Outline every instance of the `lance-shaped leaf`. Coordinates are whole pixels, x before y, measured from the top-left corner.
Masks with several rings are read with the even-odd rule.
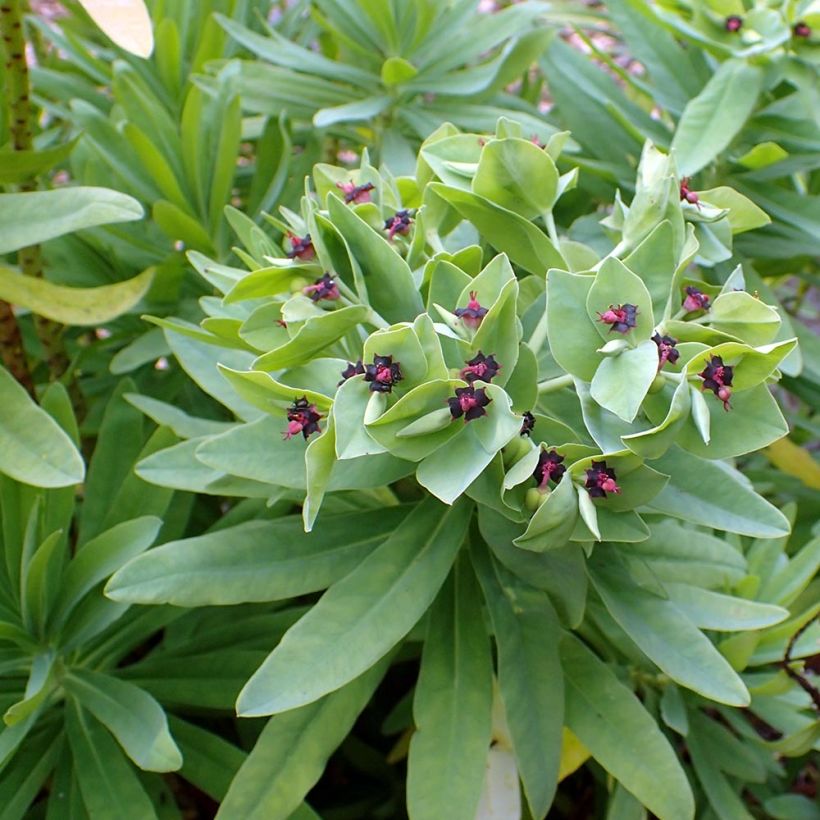
[[[492,665],[489,640],[482,619],[475,617],[481,606],[481,595],[470,563],[462,554],[431,609],[418,683],[415,692],[413,710],[416,731],[411,739],[408,763],[407,801],[409,815],[420,820],[437,820],[445,816],[458,820],[473,820],[480,795],[491,737]]]
[[[574,636],[566,633],[561,643],[561,656],[566,688],[566,724],[599,763],[661,820],[691,820],[695,813],[694,799],[685,773],[674,751],[654,720],[629,688],[620,681],[614,671]]]
[[[291,629],[242,690],[237,703],[238,713],[249,716],[274,714],[308,704],[339,688],[371,667],[406,635],[428,608],[444,581],[465,535],[472,512],[472,504],[465,502],[449,508],[429,498],[416,508],[397,531],[348,575],[332,586],[312,609]]]

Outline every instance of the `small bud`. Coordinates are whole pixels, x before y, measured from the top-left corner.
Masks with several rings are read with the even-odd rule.
[[[489,309],[483,307],[477,300],[477,291],[471,291],[469,295],[469,300],[467,306],[463,308],[456,308],[455,315],[463,320],[466,325],[474,329],[478,328]]]
[[[598,313],[600,322],[610,324],[610,332],[626,333],[631,329],[636,327],[637,321],[638,310],[637,306],[626,303],[618,306],[611,305],[604,313]]]
[[[317,412],[316,406],[309,403],[305,395],[299,399],[295,399],[294,403],[287,411],[288,426],[283,433],[283,439],[289,439],[301,433],[306,440],[313,432],[320,432],[318,422],[323,416]]]
[[[393,362],[392,356],[383,356],[375,355],[373,363],[366,366],[364,380],[370,383],[370,391],[381,393],[390,393],[395,383],[402,380],[403,376],[401,372],[399,362]]]
[[[737,15],[729,15],[724,22],[724,27],[727,32],[734,33],[739,31],[743,25],[743,19]]]
[[[489,383],[497,375],[500,370],[500,366],[495,360],[493,355],[485,356],[479,351],[475,357],[464,364],[468,365],[460,371],[460,378],[470,383],[479,380]]]
[[[302,292],[309,297],[312,301],[317,302],[323,299],[328,300],[336,300],[340,298],[338,287],[329,273],[325,273],[321,278],[316,280],[313,284],[302,288]]]
[[[812,31],[810,27],[807,23],[801,21],[796,23],[793,27],[793,36],[807,39],[811,37]]]
[[[536,488],[529,488],[525,494],[524,503],[526,508],[530,511],[534,512],[544,503],[545,503],[551,492],[547,487],[543,491]]]
[[[492,401],[486,394],[485,388],[476,388],[471,385],[467,387],[455,389],[455,397],[448,399],[449,408],[453,419],[464,417],[465,423],[471,421],[487,414],[485,407]]]
[[[724,365],[721,356],[712,356],[706,363],[706,367],[698,374],[703,380],[702,390],[711,390],[722,403],[726,411],[730,410],[729,400],[731,396],[731,388],[733,377],[733,366]]]
[[[680,200],[696,205],[700,210],[701,206],[698,194],[689,188],[690,177],[685,177],[681,180],[680,187]]]
[[[621,489],[617,483],[614,469],[608,467],[605,460],[603,461],[592,461],[591,466],[586,472],[586,479],[584,485],[591,497],[606,497],[608,493],[620,494]]]
[[[370,192],[376,188],[374,184],[369,182],[358,186],[352,181],[343,183],[339,182],[335,184],[344,193],[344,200],[346,204],[359,204],[372,201]]]

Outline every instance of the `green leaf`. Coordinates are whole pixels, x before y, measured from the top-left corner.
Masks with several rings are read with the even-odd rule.
[[[313,117],[313,125],[317,128],[326,128],[337,123],[357,122],[371,120],[375,118],[389,107],[393,101],[391,97],[386,95],[377,95],[356,100],[339,105],[320,109]]]
[[[726,595],[687,584],[666,582],[663,587],[670,599],[681,612],[699,628],[729,632],[762,629],[781,622],[789,616],[789,612],[781,607]]]
[[[387,86],[397,85],[406,82],[410,80],[418,74],[418,69],[410,62],[398,56],[392,56],[385,60],[381,69],[381,78],[383,83]]]
[[[78,0],[84,9],[105,34],[119,47],[141,58],[147,58],[152,54],[154,43],[152,25],[144,0],[120,0],[115,5],[99,0]]]
[[[558,172],[553,161],[547,153],[529,140],[513,138],[491,140],[484,145],[472,184],[472,190],[477,194],[527,219],[542,215],[551,209],[555,201],[558,183]]]
[[[545,234],[532,223],[515,213],[477,194],[433,182],[427,189],[448,203],[465,219],[472,223],[486,241],[499,251],[506,253],[513,262],[531,273],[540,276],[549,268],[566,268],[564,259]]]
[[[9,268],[0,267],[0,299],[27,308],[37,314],[62,324],[83,326],[96,325],[106,323],[134,308],[146,294],[154,278],[154,269],[149,269],[128,281],[91,288],[67,287],[51,283],[44,279],[23,275]]]
[[[560,482],[536,511],[530,521],[524,534],[515,539],[513,543],[519,548],[536,552],[543,552],[564,547],[572,535],[578,515],[578,499],[570,479]]]
[[[663,457],[653,462],[653,466],[671,477],[662,491],[649,504],[655,510],[685,520],[722,530],[755,537],[774,538],[788,534],[790,530],[789,522],[782,513],[755,492],[740,473],[727,465],[703,459],[675,447],[667,452]]]
[[[734,234],[756,229],[772,223],[770,217],[751,200],[727,185],[700,191],[698,193],[702,202],[721,209],[728,209],[727,219]],[[742,157],[739,162],[743,162]]]
[[[603,407],[627,422],[632,422],[637,414],[658,372],[658,346],[651,340],[645,340],[636,347],[625,350],[618,355],[605,357],[596,371],[590,387],[590,396]]]
[[[566,724],[588,749],[599,763],[661,820],[691,820],[695,815],[694,799],[685,773],[668,741],[634,693],[617,678],[613,670],[596,656],[579,640],[566,633],[560,645],[566,688]]]
[[[475,616],[481,610],[481,596],[472,568],[462,554],[431,609],[419,677],[413,703],[413,713],[416,730],[410,742],[407,781],[407,805],[410,816],[423,820],[439,820],[444,817],[460,820],[474,820],[484,777],[485,764],[491,739],[492,665],[489,641],[482,619]]]
[[[564,704],[561,664],[558,653],[560,630],[557,618],[545,594],[525,584],[494,563],[486,551],[476,546],[470,552],[481,584],[498,644],[499,685],[519,770],[533,817],[543,817],[551,805],[557,785],[560,762]]]
[[[352,728],[357,717],[372,696],[388,665],[386,660],[377,664],[341,688],[326,695],[320,699],[271,718],[232,783],[217,815],[222,820],[288,820],[321,776],[329,758]]]
[[[598,270],[587,298],[587,313],[601,338],[606,342],[615,339],[633,340],[636,342],[649,339],[654,330],[654,322],[651,296],[644,282],[622,262],[614,257],[608,257]],[[637,307],[636,327],[623,334],[615,335],[608,325],[600,320],[599,314],[603,313],[611,306],[617,306],[622,304],[631,304]]]
[[[585,314],[588,296],[595,280],[592,276],[575,274],[560,270],[551,269],[547,275],[547,323],[550,351],[558,364],[566,371],[587,382],[592,381],[600,359],[595,351],[601,346],[601,337],[591,319]]]
[[[763,73],[761,68],[741,59],[731,59],[723,62],[700,93],[688,103],[682,115],[672,142],[681,175],[692,175],[709,163],[728,146],[744,125],[755,105],[762,86]]]
[[[70,486],[81,482],[85,474],[85,468],[81,455],[67,433],[43,410],[34,403],[23,388],[6,370],[0,367],[0,405],[3,409],[0,419],[0,471],[14,479],[31,485],[50,488]]]
[[[155,820],[157,815],[153,805],[133,769],[108,731],[81,708],[72,698],[66,703],[66,731],[74,760],[74,767],[85,807],[90,818],[104,820],[115,817],[131,817],[143,820]]]
[[[308,704],[352,680],[374,664],[405,636],[425,612],[443,583],[464,537],[472,512],[472,504],[464,502],[449,508],[429,498],[413,511],[399,529],[350,573],[331,587],[318,603],[291,629],[242,690],[237,703],[238,713],[248,716],[274,714]]]
[[[424,308],[409,266],[393,247],[338,197],[329,197],[328,209],[331,219],[346,241],[352,256],[360,266],[364,279],[370,305],[388,322],[412,321]]]
[[[135,603],[169,603],[178,606],[208,606],[280,600],[324,589],[349,573],[399,526],[408,514],[407,506],[383,508],[376,517],[371,511],[323,516],[320,529],[313,533],[304,533],[300,516],[289,516],[268,521],[250,521],[203,535],[165,544],[132,561],[117,572],[106,585],[106,595],[113,600]]]
[[[137,200],[122,193],[103,188],[85,187],[68,187],[63,189],[7,194],[0,194],[0,254],[4,254],[60,236],[80,230],[107,224],[137,220],[143,217],[143,209]]]
[[[106,674],[75,668],[63,679],[63,687],[86,709],[110,730],[128,756],[145,771],[165,772],[178,770],[182,763],[182,756],[169,732],[165,714],[161,706],[151,696],[135,685]]]
[[[19,184],[30,180],[59,164],[68,158],[77,143],[76,138],[68,142],[40,150],[16,150],[8,148],[0,149],[0,184],[9,185]]]
[[[647,656],[675,681],[712,700],[734,706],[747,706],[751,700],[745,685],[714,646],[672,601],[659,597],[636,583],[624,566],[599,549],[594,553],[588,563],[591,580],[611,615]]]

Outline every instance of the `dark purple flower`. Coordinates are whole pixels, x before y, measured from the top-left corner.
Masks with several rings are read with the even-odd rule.
[[[689,188],[690,177],[685,177],[681,180],[680,187],[680,197],[681,201],[685,201],[691,204],[695,204],[700,210],[701,206],[698,194]]]
[[[674,365],[679,359],[680,353],[676,348],[677,340],[669,336],[661,336],[656,332],[651,338],[658,347],[659,363],[658,370],[662,369],[667,361]]]
[[[298,237],[292,233],[288,233],[288,238],[291,244],[291,250],[286,253],[287,257],[292,259],[297,258],[303,261],[309,261],[315,258],[315,250],[311,240],[310,234],[307,234],[303,237]]]
[[[500,365],[496,362],[493,355],[485,356],[479,351],[474,358],[466,362],[467,366],[460,371],[460,378],[470,383],[479,380],[489,383],[498,373],[500,369]]]
[[[405,235],[408,233],[412,224],[412,216],[410,210],[398,210],[394,216],[386,220],[384,224],[384,230],[388,231],[388,237],[392,240],[396,234]]]
[[[807,39],[811,37],[812,32],[810,26],[806,23],[802,21],[796,23],[793,27],[793,32],[794,36],[803,38]]]
[[[566,469],[562,462],[566,459],[564,456],[559,454],[555,449],[549,451],[541,450],[538,462],[534,471],[533,476],[536,481],[539,490],[546,490],[550,481],[558,484],[566,471]]]
[[[620,494],[621,489],[616,482],[616,475],[614,469],[607,467],[606,461],[593,461],[590,468],[586,472],[586,476],[585,487],[591,497],[606,497],[608,493]]]
[[[697,287],[691,286],[685,287],[686,296],[682,304],[683,308],[688,312],[700,310],[708,310],[711,303],[709,296],[700,291]]]
[[[391,356],[383,356],[375,355],[373,364],[368,364],[365,368],[365,375],[364,380],[370,383],[370,390],[374,392],[386,393],[390,393],[395,383],[403,379],[399,362],[394,363]]]
[[[731,395],[731,388],[733,377],[733,367],[724,365],[721,356],[712,356],[703,371],[698,374],[703,380],[702,390],[709,389],[721,400],[726,411],[730,410],[729,399]]]
[[[610,332],[615,331],[621,333],[626,333],[631,329],[636,327],[638,310],[637,306],[628,303],[616,306],[610,305],[609,309],[603,313],[598,312],[599,320],[600,321],[611,325]]]
[[[737,15],[730,15],[725,19],[724,26],[725,30],[731,33],[739,32],[743,25],[743,19]]]
[[[478,327],[489,310],[481,306],[477,299],[477,291],[471,291],[469,295],[469,300],[467,306],[463,308],[456,308],[455,315],[463,320],[466,325],[474,329]]]
[[[365,373],[365,369],[360,358],[355,364],[348,362],[348,366],[341,372],[342,380],[337,384],[340,385],[353,376],[360,375]]]
[[[528,437],[532,434],[536,421],[534,416],[530,411],[525,411],[522,415],[522,423],[520,431],[520,436],[524,437]]]
[[[313,432],[320,432],[318,422],[323,416],[317,412],[316,406],[309,403],[304,395],[301,399],[295,399],[294,403],[287,411],[288,427],[283,433],[283,439],[289,439],[301,433],[306,440]]]
[[[345,203],[350,204],[350,203],[357,204],[366,203],[371,201],[371,196],[370,192],[375,188],[374,184],[370,182],[357,186],[352,180],[344,183],[339,182],[335,184],[343,192]]]
[[[448,399],[449,408],[453,419],[460,418],[463,414],[465,423],[478,418],[487,414],[485,408],[492,400],[487,396],[484,388],[477,389],[471,385],[467,387],[455,389],[455,397]]]
[[[312,301],[317,302],[323,299],[330,300],[334,300],[339,299],[340,295],[338,288],[334,280],[329,273],[325,273],[321,278],[317,279],[314,283],[303,288],[302,291],[305,295],[309,296]]]

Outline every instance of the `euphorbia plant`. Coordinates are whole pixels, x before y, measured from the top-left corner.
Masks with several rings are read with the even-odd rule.
[[[604,660],[682,686],[702,705],[750,706],[749,685],[700,628],[740,631],[786,619],[786,610],[711,591],[717,578],[694,574],[673,590],[643,560],[639,545],[650,541],[662,552],[688,539],[730,546],[711,531],[773,540],[789,533],[788,519],[755,491],[730,459],[767,445],[788,431],[768,386],[796,342],[778,340],[779,313],[745,290],[741,268],[722,285],[703,281],[691,263],[698,253],[697,204],[683,196],[673,159],[647,144],[630,206],[620,202],[606,221],[615,245],[607,254],[561,237],[551,211],[578,173],[559,175],[555,167],[566,133],[539,147],[514,123],[502,120],[495,135],[465,134],[445,125],[421,147],[415,176],[396,178],[363,162],[357,171],[317,165],[300,210],[269,221],[282,232],[281,247],[246,228],[242,256],[250,270],[227,267],[191,253],[192,264],[223,296],[209,301],[203,327],[158,319],[183,368],[238,416],[238,423],[218,434],[156,401],[145,409],[157,421],[190,431],[188,440],[145,458],[137,470],[146,480],[209,492],[298,502],[307,534],[260,549],[244,545],[238,528],[152,550],[116,573],[106,589],[115,600],[190,606],[272,600],[328,590],[288,632],[244,687],[236,703],[240,716],[274,715],[222,804],[224,816],[286,817],[299,805],[340,735],[323,732],[298,782],[288,775],[298,756],[273,771],[265,768],[296,730],[314,735],[323,719],[350,727],[402,642],[424,640],[409,754],[408,804],[411,817],[474,817],[492,740],[500,745],[489,757],[491,770],[512,754],[533,817],[544,817],[555,794],[562,746],[578,739],[633,797],[662,819],[692,818],[696,805],[684,769],[657,721]],[[766,220],[736,193],[719,219],[738,211]],[[618,651],[607,653],[590,628],[592,618]],[[710,620],[685,602],[709,599]],[[497,719],[492,720],[494,673],[498,676]],[[748,619],[730,617],[742,605]],[[309,235],[312,254],[300,253]]]

